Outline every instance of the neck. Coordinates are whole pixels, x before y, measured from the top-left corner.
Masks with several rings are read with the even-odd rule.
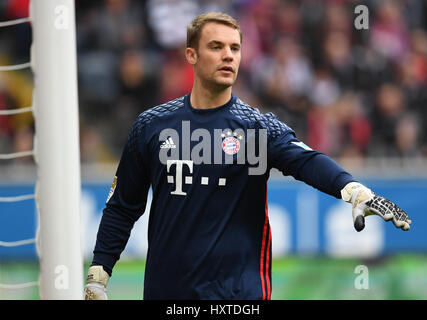
[[[209,89],[205,86],[200,85],[199,83],[195,81],[192,90],[190,100],[192,107],[198,109],[209,109],[218,107],[223,105],[227,103],[231,98],[232,88],[231,86],[224,88],[217,89],[217,90],[213,89]]]

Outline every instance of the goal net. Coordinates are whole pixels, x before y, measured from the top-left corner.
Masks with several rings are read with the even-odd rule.
[[[25,112],[32,112],[35,120],[35,133],[33,150],[7,154],[0,154],[0,160],[33,155],[37,169],[37,176],[34,195],[17,195],[13,197],[0,197],[1,202],[12,202],[35,199],[38,212],[38,228],[34,239],[25,239],[13,242],[0,241],[0,245],[10,247],[35,243],[40,263],[40,272],[39,279],[29,283],[17,284],[0,284],[0,288],[13,290],[28,286],[39,285],[40,299],[83,299],[83,259],[80,241],[80,194],[81,190],[78,111],[76,41],[74,0],[51,0],[47,1],[34,0],[30,1],[30,17],[0,23],[0,27],[21,23],[31,23],[33,39],[30,62],[18,65],[0,67],[0,72],[11,72],[24,68],[31,68],[34,75],[34,89],[32,106],[5,110],[0,115],[5,116]]]

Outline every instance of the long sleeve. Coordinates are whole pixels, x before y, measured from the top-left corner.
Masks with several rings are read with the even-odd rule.
[[[127,141],[118,166],[112,187],[106,203],[98,231],[93,260],[92,265],[102,265],[111,276],[113,267],[119,258],[127,243],[134,224],[144,212],[150,183],[148,166],[144,161],[145,144],[141,142],[142,131],[140,123],[136,120],[129,133]]]
[[[285,175],[289,175],[300,181],[302,181],[319,190],[340,199],[341,197],[340,191],[348,182],[356,181],[352,175],[346,171],[331,158],[317,151],[313,150],[297,139],[293,130],[282,124],[282,126],[275,124],[283,129],[269,139],[268,156],[270,166],[278,169]],[[276,118],[272,122],[279,122]]]

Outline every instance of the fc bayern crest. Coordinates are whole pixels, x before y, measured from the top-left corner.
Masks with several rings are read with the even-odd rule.
[[[240,149],[240,143],[238,139],[234,137],[228,137],[224,139],[222,143],[222,148],[226,154],[231,155],[233,155],[237,153]]]

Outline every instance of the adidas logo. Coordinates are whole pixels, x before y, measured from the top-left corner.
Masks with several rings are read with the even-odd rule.
[[[173,141],[171,137],[168,138],[168,139],[163,142],[160,146],[160,148],[165,149],[167,148],[174,149],[176,148],[176,146]]]

